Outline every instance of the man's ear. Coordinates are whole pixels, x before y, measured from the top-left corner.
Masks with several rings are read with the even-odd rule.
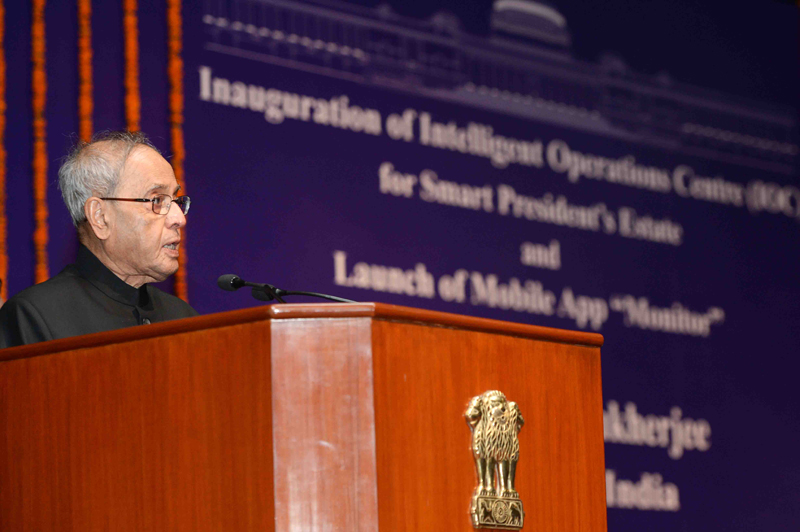
[[[104,201],[97,197],[91,197],[84,203],[84,212],[90,229],[99,240],[104,240],[108,239],[111,233],[110,226],[111,218],[107,209],[107,205]]]

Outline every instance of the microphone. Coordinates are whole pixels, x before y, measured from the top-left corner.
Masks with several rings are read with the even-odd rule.
[[[275,299],[281,303],[285,303],[278,293],[276,288],[268,284],[256,283],[252,283],[244,280],[234,274],[225,274],[218,278],[217,283],[220,288],[227,291],[235,291],[245,286],[252,286],[252,293],[254,298],[264,301],[270,301]],[[262,293],[264,297],[259,297]]]
[[[217,281],[218,286],[222,289],[228,291],[235,291],[244,286],[245,286],[245,282],[239,277],[233,274],[226,274],[219,277]]]
[[[233,274],[226,274],[219,277],[217,283],[220,288],[227,291],[235,291],[247,285],[252,288],[251,294],[256,299],[263,301],[270,301],[275,299],[281,303],[285,303],[281,296],[290,295],[298,295],[316,297],[333,301],[345,303],[355,303],[355,301],[347,299],[314,292],[296,291],[289,291],[277,288],[268,284],[248,282]]]

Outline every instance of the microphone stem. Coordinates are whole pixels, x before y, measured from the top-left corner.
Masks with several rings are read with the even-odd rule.
[[[295,291],[288,291],[277,289],[276,292],[282,295],[299,295],[315,297],[326,299],[337,302],[346,303],[356,303],[355,301],[343,298],[313,292]],[[277,297],[277,294],[274,296]]]

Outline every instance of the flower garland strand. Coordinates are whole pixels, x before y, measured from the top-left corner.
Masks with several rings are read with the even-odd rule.
[[[48,257],[47,251],[48,237],[47,175],[48,165],[47,154],[45,109],[46,101],[47,83],[45,65],[45,10],[46,0],[32,0],[32,21],[31,44],[32,74],[33,151],[32,167],[33,171],[34,205],[35,228],[33,237],[35,253],[35,283],[41,283],[49,278]]]
[[[181,55],[182,49],[182,31],[181,0],[168,0],[167,10],[168,38],[168,72],[170,87],[170,94],[169,98],[170,112],[171,146],[173,155],[172,164],[178,183],[181,187],[183,195],[187,193],[184,172],[185,151],[183,131],[184,115],[183,62]],[[186,268],[187,258],[186,247],[187,237],[185,227],[182,234],[181,255],[181,262],[175,276],[174,293],[183,300],[188,301],[188,293]]]
[[[0,289],[0,304],[8,298],[8,278],[7,229],[6,204],[6,166],[5,133],[7,104],[6,99],[6,64],[4,43],[5,19],[5,10],[3,0],[0,0],[0,281],[2,285]]]
[[[89,142],[93,133],[93,112],[94,108],[93,95],[93,73],[92,66],[93,54],[91,38],[91,0],[78,0],[78,59],[79,81],[78,111],[79,119],[79,132],[81,140]]]
[[[124,0],[124,16],[123,20],[125,43],[125,88],[126,92],[125,101],[127,129],[131,131],[140,131],[141,102],[140,97],[139,74],[138,22],[137,13],[137,0]]]

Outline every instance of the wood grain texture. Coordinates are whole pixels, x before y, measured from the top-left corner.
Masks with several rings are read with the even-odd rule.
[[[463,416],[470,398],[496,388],[518,404],[526,423],[520,433],[521,456],[517,468],[517,485],[526,513],[524,530],[606,532],[601,381],[599,348],[415,324],[375,320],[373,326],[373,351],[380,529],[384,531],[472,531],[467,507],[477,479],[470,449],[471,434]]]
[[[0,485],[0,531],[29,531],[260,531],[273,530],[270,373],[268,321],[192,332],[3,362],[0,367]]]
[[[293,532],[334,531],[375,532],[378,528],[378,506],[376,482],[372,366],[371,361],[371,320],[367,318],[289,319],[272,322],[272,347],[273,407],[276,530]]]
[[[146,327],[134,327],[11,348],[0,349],[0,361],[19,359],[82,348],[126,342],[143,338],[150,338],[269,319],[276,320],[282,319],[372,317],[387,320],[421,323],[445,327],[481,331],[574,344],[601,347],[603,342],[602,335],[578,331],[573,331],[459,315],[380,303],[357,303],[353,304],[324,303],[320,304],[278,304],[231,311],[153,324]]]
[[[354,304],[290,304],[274,305],[270,307],[270,314],[273,319],[307,318],[314,317],[372,317],[380,319],[433,325],[442,327],[489,332],[498,334],[519,336],[572,344],[602,347],[603,337],[599,334],[550,328],[526,324],[487,319],[442,312],[378,303],[356,303]]]
[[[195,331],[207,330],[235,325],[270,319],[270,306],[263,306],[253,308],[220,313],[126,328],[86,335],[66,338],[10,348],[0,349],[0,362],[40,356],[73,350],[124,343],[144,339],[166,337],[173,335]]]
[[[279,305],[230,312],[2,350],[0,358],[0,531],[141,531],[409,531],[472,530],[467,509],[476,481],[464,411],[471,397],[498,388],[519,405],[526,422],[521,432],[517,484],[526,512],[525,530],[606,531],[599,335],[543,328],[372,303],[355,304]]]

